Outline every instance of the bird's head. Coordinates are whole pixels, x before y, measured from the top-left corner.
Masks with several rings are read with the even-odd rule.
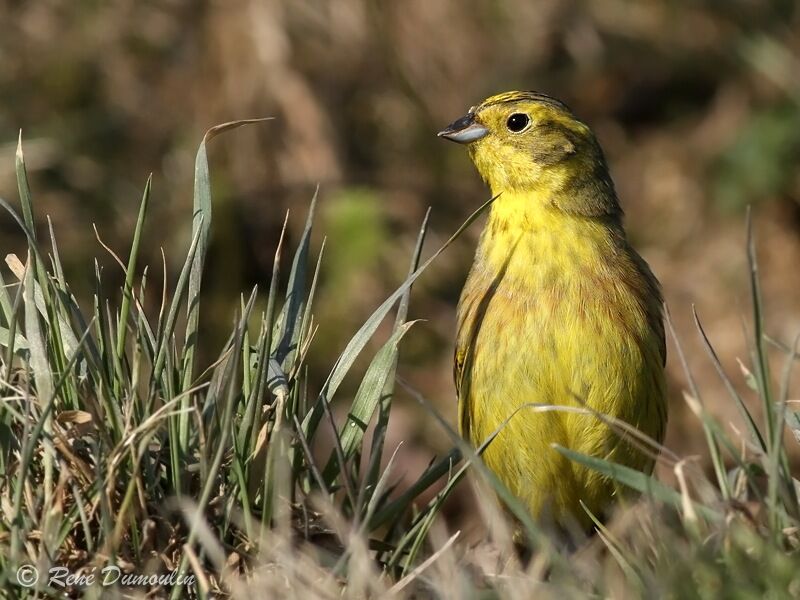
[[[619,213],[619,208],[602,152],[590,128],[575,117],[566,105],[544,94],[514,91],[490,97],[438,133],[440,137],[466,145],[479,173],[495,194],[506,192],[529,192],[568,211],[593,216]]]

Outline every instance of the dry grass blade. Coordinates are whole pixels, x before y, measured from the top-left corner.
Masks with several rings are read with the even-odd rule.
[[[456,532],[439,548],[430,556],[407,575],[388,590],[387,595],[392,595],[398,593],[419,578],[420,575],[437,561],[444,553],[448,552],[460,535],[460,532]]]

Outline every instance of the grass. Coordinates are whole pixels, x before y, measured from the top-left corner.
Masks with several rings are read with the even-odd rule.
[[[211,364],[198,365],[203,316],[200,299],[213,212],[206,144],[215,135],[255,121],[237,121],[210,129],[197,153],[191,242],[177,281],[153,292],[138,259],[152,191],[147,181],[126,263],[113,255],[125,273],[124,289],[109,297],[96,265],[92,309],[82,309],[64,276],[52,226],[47,240],[40,240],[20,142],[16,166],[22,217],[5,199],[0,202],[28,237],[28,257],[9,256],[0,277],[0,506],[0,591],[9,598],[114,597],[200,597],[414,598],[647,597],[800,597],[797,481],[791,476],[787,447],[800,433],[800,417],[786,397],[797,349],[779,345],[787,358],[777,391],[766,360],[768,345],[778,345],[765,334],[754,244],[748,241],[754,309],[751,366],[745,371],[763,413],[759,419],[723,369],[695,314],[698,335],[749,429],[736,435],[709,415],[679,345],[675,348],[690,381],[685,399],[703,426],[713,473],[612,422],[676,473],[676,488],[641,473],[560,447],[556,450],[642,494],[606,525],[597,520],[597,535],[566,550],[537,526],[480,460],[427,401],[396,376],[400,343],[414,325],[406,317],[413,283],[489,204],[484,205],[427,261],[420,263],[428,218],[410,255],[408,277],[367,319],[335,359],[325,382],[309,382],[305,361],[314,348],[316,288],[322,259],[309,251],[317,196],[311,200],[306,227],[291,258],[281,235],[268,288],[243,294],[226,343]],[[384,447],[397,381],[429,410],[453,442],[453,451],[438,459],[407,489],[397,490],[392,466],[397,449]],[[465,547],[458,532],[448,532],[439,511],[456,484],[473,471],[481,519],[488,524],[488,539],[477,547]],[[392,332],[370,359],[343,423],[333,417],[330,404],[383,322],[394,316]],[[512,530],[494,495],[517,517],[534,555],[526,565],[517,560]],[[32,566],[44,575],[59,567],[75,577],[23,586],[17,575]],[[173,578],[122,583],[122,576],[168,576]],[[149,314],[146,293],[161,299],[157,314]],[[333,440],[333,450],[321,461],[324,439]],[[439,491],[427,502],[420,498],[436,484]],[[554,410],[558,407],[531,405],[520,410]],[[117,574],[117,585],[102,585]]]

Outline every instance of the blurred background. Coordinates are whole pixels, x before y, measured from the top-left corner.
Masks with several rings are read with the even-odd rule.
[[[749,361],[744,328],[751,329],[744,212],[752,205],[775,373],[781,374],[788,347],[800,330],[800,5],[795,1],[719,0],[562,1],[400,0],[167,0],[96,2],[73,0],[5,1],[0,3],[0,195],[16,202],[14,152],[20,127],[38,215],[50,214],[67,272],[79,297],[86,303],[94,256],[99,256],[109,287],[121,284],[121,272],[97,241],[91,224],[115,251],[126,257],[145,179],[154,172],[153,201],[144,243],[154,291],[161,287],[161,247],[166,254],[169,280],[174,284],[189,241],[194,154],[206,128],[222,121],[271,115],[277,120],[214,139],[209,149],[215,198],[213,231],[203,307],[207,359],[218,353],[243,290],[267,286],[278,234],[288,208],[290,242],[297,241],[315,185],[321,185],[314,247],[327,240],[315,318],[320,326],[309,364],[321,381],[354,331],[404,278],[418,228],[428,206],[433,207],[427,256],[489,196],[462,148],[438,139],[434,133],[488,95],[512,89],[535,89],[563,99],[594,129],[605,150],[627,218],[630,237],[661,280],[680,339],[709,410],[737,428],[738,416],[699,340],[691,315],[694,304],[726,370],[758,411],[737,360]],[[478,222],[421,278],[412,296],[411,317],[424,319],[403,342],[400,373],[456,422],[451,360],[456,302],[481,229]],[[400,471],[413,475],[451,444],[431,418],[401,392],[394,407],[390,444],[404,440]],[[705,448],[699,426],[681,398],[687,381],[671,340],[668,365],[672,408],[667,445],[689,456]],[[23,240],[6,214],[0,215],[1,253],[22,252]],[[353,388],[338,394],[344,408]]]

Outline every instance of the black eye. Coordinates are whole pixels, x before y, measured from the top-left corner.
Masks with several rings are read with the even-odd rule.
[[[514,113],[508,118],[507,122],[507,126],[510,131],[515,132],[519,132],[526,128],[530,121],[529,117],[525,114],[521,113]]]

